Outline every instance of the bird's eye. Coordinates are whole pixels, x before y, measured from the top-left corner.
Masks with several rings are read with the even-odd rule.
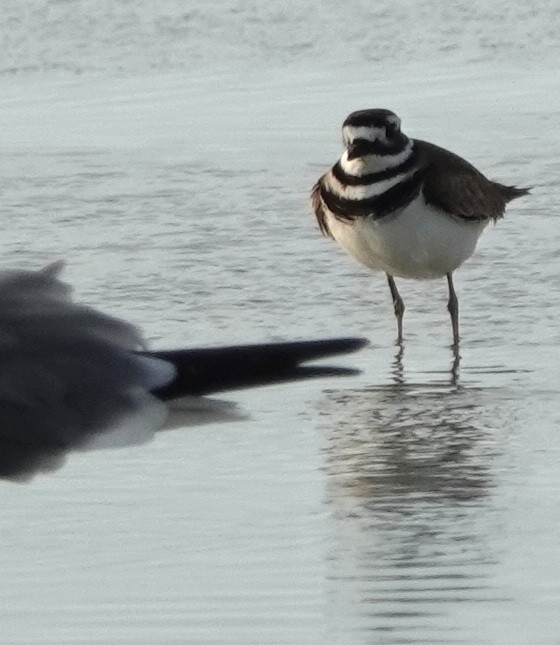
[[[386,126],[386,135],[390,137],[396,134],[399,130],[399,128],[398,123],[393,122],[389,122]]]

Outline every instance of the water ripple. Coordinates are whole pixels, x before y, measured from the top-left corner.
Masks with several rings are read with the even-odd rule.
[[[407,383],[331,393],[324,413],[328,416],[324,448],[328,507],[337,524],[336,541],[330,556],[331,579],[335,590],[331,612],[349,611],[346,604],[349,595],[355,602],[353,613],[366,631],[391,631],[393,639],[384,642],[407,642],[406,633],[415,632],[413,642],[437,642],[435,635],[457,604],[504,604],[512,599],[493,583],[493,569],[498,566],[500,556],[486,534],[497,513],[492,495],[503,456],[501,444],[516,421],[516,413],[507,390]],[[464,642],[464,635],[450,630],[443,642]]]

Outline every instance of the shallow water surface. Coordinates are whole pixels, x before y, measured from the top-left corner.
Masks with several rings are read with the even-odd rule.
[[[301,56],[280,67],[289,49],[271,51],[269,64],[251,65],[256,47],[261,57],[272,41],[226,39],[239,60],[233,70],[223,72],[224,59],[206,60],[206,68],[174,64],[185,57],[175,36],[155,70],[119,46],[118,29],[172,29],[173,17],[157,21],[149,11],[139,23],[133,9],[113,15],[103,2],[94,27],[108,38],[92,74],[55,76],[44,49],[24,52],[34,62],[5,79],[0,114],[3,266],[36,266],[64,256],[79,297],[140,324],[155,347],[343,335],[366,335],[372,346],[340,362],[363,369],[360,377],[280,386],[230,395],[249,418],[164,432],[149,446],[73,456],[63,470],[25,485],[0,485],[1,642],[10,643],[520,643],[557,643],[560,626],[559,393],[558,210],[560,141],[550,135],[558,116],[557,63],[531,67],[520,53],[512,64],[515,40],[500,43],[494,62],[483,37],[495,32],[482,2],[476,2],[466,45],[438,14],[456,65],[442,66],[441,48],[425,34],[415,44],[433,62],[375,57],[353,19],[343,25],[371,54],[351,65]],[[385,280],[364,270],[319,234],[307,203],[310,186],[339,154],[339,126],[348,112],[367,106],[391,107],[402,116],[405,132],[451,148],[505,183],[534,186],[533,195],[513,203],[506,218],[483,234],[475,257],[456,273],[463,338],[459,364],[452,357],[445,283],[399,283],[406,306],[404,352],[394,345],[395,325]],[[49,17],[39,34],[71,71],[84,51],[51,35],[57,20],[42,4]],[[249,23],[252,29],[286,29],[294,15],[279,13]],[[545,54],[557,31],[542,26],[544,36],[522,52]],[[511,9],[519,44],[536,17],[518,22],[521,7]],[[58,3],[59,21],[68,20],[70,3]],[[30,8],[25,18],[35,30],[40,17]],[[194,13],[189,21],[211,21],[206,12]],[[327,55],[315,39],[311,51]]]

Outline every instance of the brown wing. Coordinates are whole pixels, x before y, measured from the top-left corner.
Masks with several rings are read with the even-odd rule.
[[[321,233],[326,236],[333,237],[328,227],[324,207],[320,193],[321,186],[324,176],[322,176],[314,186],[311,195],[311,200],[312,208],[317,220]]]
[[[427,142],[415,140],[415,147],[427,169],[423,190],[426,201],[455,216],[468,220],[496,220],[503,217],[506,205],[512,199],[527,193],[528,189],[518,189],[490,181],[472,165],[457,155]]]

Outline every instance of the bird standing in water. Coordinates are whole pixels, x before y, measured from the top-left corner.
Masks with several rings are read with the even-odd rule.
[[[454,348],[459,345],[459,306],[453,283],[453,272],[473,254],[479,237],[488,223],[502,218],[507,204],[512,200],[528,193],[529,189],[506,186],[488,179],[470,163],[451,152],[428,142],[409,138],[400,130],[401,122],[397,115],[387,109],[369,109],[354,112],[344,121],[342,131],[345,150],[334,166],[318,180],[312,191],[312,206],[322,233],[335,239],[344,250],[367,267],[386,272],[398,328],[397,343],[403,343],[402,324],[405,307],[394,278],[431,279],[446,277],[449,291],[448,308],[452,323]]]

